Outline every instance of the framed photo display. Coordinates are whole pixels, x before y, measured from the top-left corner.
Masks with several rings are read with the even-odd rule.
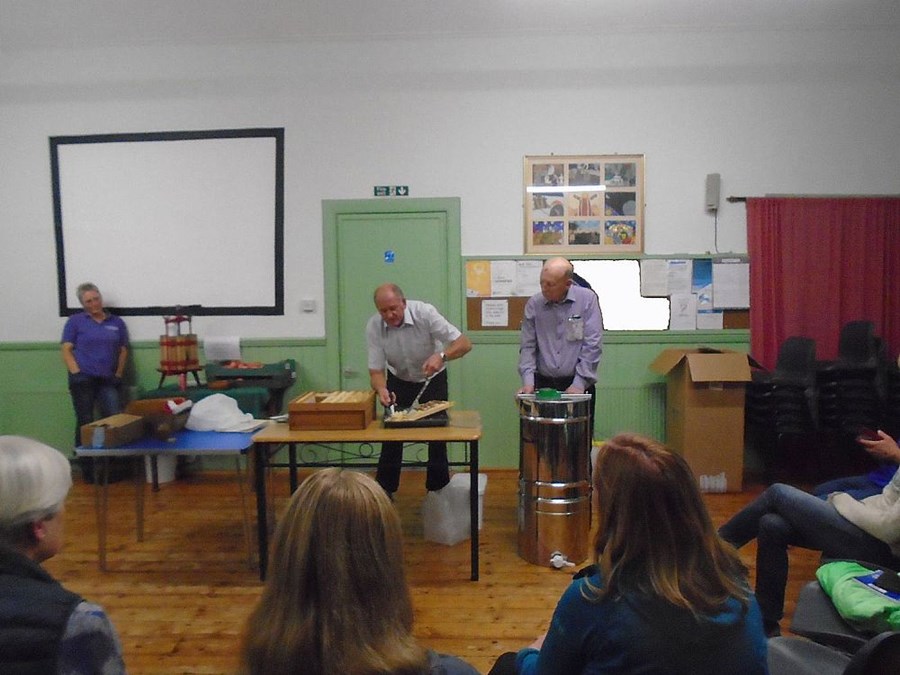
[[[601,253],[609,254],[643,252],[644,162],[643,155],[553,155],[549,156],[525,156],[524,161],[524,202],[525,254],[566,254],[571,255]]]

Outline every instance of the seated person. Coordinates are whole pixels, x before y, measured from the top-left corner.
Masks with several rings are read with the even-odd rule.
[[[881,492],[860,501],[843,492],[830,493],[825,501],[794,487],[777,483],[772,485],[720,528],[719,536],[739,548],[753,539],[757,539],[756,572],[756,592],[762,612],[766,632],[769,636],[780,634],[779,622],[783,615],[784,598],[788,572],[788,546],[796,546],[822,552],[826,558],[851,558],[896,569],[900,566],[900,471],[895,471],[894,476]],[[860,440],[875,456],[900,458],[900,450],[893,438],[879,430],[877,440]]]
[[[875,469],[866,474],[839,478],[822,483],[813,487],[812,492],[815,496],[825,499],[833,492],[845,492],[855,499],[860,500],[879,494],[890,481],[900,464],[900,454],[896,455],[891,453],[892,447],[865,438],[860,437],[856,440],[877,460],[882,463]]]
[[[355,471],[330,468],[315,472],[305,480],[291,498],[287,510],[276,530],[267,581],[261,599],[247,621],[242,649],[241,673],[248,675],[291,675],[302,672],[311,675],[352,674],[479,675],[472,666],[455,657],[438,654],[419,645],[412,635],[413,609],[402,561],[402,533],[400,519],[387,494],[370,476]]]
[[[692,472],[682,457],[667,450],[662,444],[637,435],[617,435],[600,448],[593,474],[593,486],[599,524],[593,545],[593,564],[582,577],[580,572],[557,605],[547,634],[516,654],[504,654],[490,673],[507,673],[576,675],[580,673],[689,673],[696,675],[727,673],[731,675],[766,673],[766,644],[758,606],[749,587],[747,571],[735,550],[717,536]]]
[[[0,436],[0,593],[0,663],[2,672],[71,675],[116,675],[125,672],[119,640],[113,627],[102,609],[64,588],[39,565],[58,553],[63,543],[64,502],[72,484],[70,462],[58,451],[35,440],[16,436]]]

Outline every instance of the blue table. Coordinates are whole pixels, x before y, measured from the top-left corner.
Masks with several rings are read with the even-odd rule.
[[[107,567],[106,547],[108,515],[108,458],[113,457],[131,457],[142,466],[135,467],[134,476],[136,500],[137,541],[143,541],[144,531],[144,493],[146,481],[143,466],[143,457],[153,458],[163,455],[230,456],[235,458],[244,517],[245,536],[249,546],[250,538],[246,512],[244,481],[240,469],[240,457],[247,454],[253,443],[253,432],[207,432],[180,430],[169,441],[151,437],[145,438],[114,448],[75,447],[75,452],[78,457],[95,459],[94,483],[95,489],[95,507],[98,529],[98,548],[100,569],[105,571]],[[265,530],[265,521],[259,527]]]

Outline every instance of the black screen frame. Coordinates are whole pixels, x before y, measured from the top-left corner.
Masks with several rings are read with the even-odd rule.
[[[81,306],[70,306],[67,282],[59,150],[61,146],[72,144],[109,143],[128,143],[203,140],[208,139],[271,138],[275,140],[273,245],[274,249],[274,286],[271,304],[247,306],[216,306],[190,305],[190,314],[201,316],[284,315],[284,127],[271,128],[223,129],[213,130],[125,133],[61,136],[49,137],[58,284],[59,313],[62,318],[82,311]],[[154,316],[170,314],[183,309],[169,305],[117,306],[112,308],[115,314],[126,316]],[[165,261],[161,261],[160,277],[169,273],[173,279],[178,277],[178,270],[165,270]],[[223,274],[232,275],[235,270],[223,268]]]

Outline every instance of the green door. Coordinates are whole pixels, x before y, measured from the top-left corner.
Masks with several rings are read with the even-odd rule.
[[[366,321],[376,312],[372,297],[374,289],[382,283],[391,282],[400,286],[408,299],[422,300],[434,304],[447,318],[461,329],[461,302],[458,200],[377,200],[325,202],[326,300],[328,311],[326,318],[327,343],[336,347],[335,362],[338,386],[342,390],[364,390],[369,388],[365,334]]]

